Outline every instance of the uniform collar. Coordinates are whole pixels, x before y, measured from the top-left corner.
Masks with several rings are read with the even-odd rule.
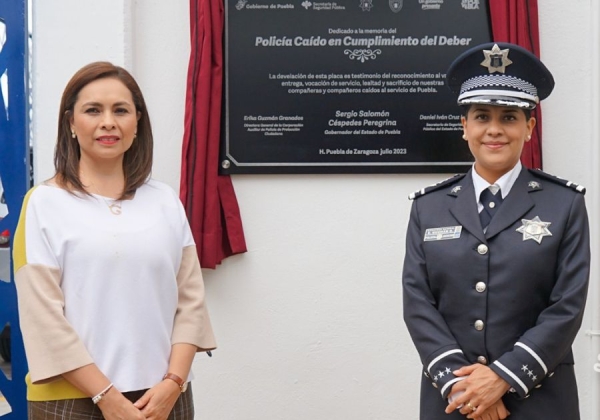
[[[485,180],[476,172],[474,163],[471,171],[473,183],[476,202],[479,202],[479,199],[481,192],[492,185],[500,187],[503,200],[508,195],[519,175],[523,166],[519,160],[516,165],[511,170],[506,173],[493,184],[490,184]]]

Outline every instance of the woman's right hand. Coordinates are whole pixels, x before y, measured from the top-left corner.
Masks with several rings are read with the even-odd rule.
[[[106,420],[145,420],[145,417],[140,410],[135,407],[132,402],[123,396],[123,394],[113,387],[112,387],[97,404],[98,408],[101,410],[103,415]]]
[[[465,379],[457,382],[452,386],[452,394],[463,391],[459,396],[455,396],[446,408],[447,415],[460,407],[459,411],[463,414],[468,415],[468,419],[477,419],[500,399],[509,390],[510,385],[487,366],[477,363],[463,367],[453,372],[457,377],[465,377]]]

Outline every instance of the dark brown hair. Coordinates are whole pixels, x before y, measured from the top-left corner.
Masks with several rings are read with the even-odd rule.
[[[141,185],[147,180],[151,173],[153,154],[153,136],[149,116],[143,95],[137,83],[128,71],[123,68],[107,62],[93,62],[83,67],[75,73],[65,87],[62,97],[59,110],[58,129],[54,158],[57,184],[62,187],[72,192],[77,191],[88,194],[79,177],[79,162],[81,154],[78,141],[71,136],[70,121],[80,91],[91,82],[105,78],[113,78],[119,80],[128,88],[131,93],[136,110],[140,117],[137,124],[137,135],[130,148],[124,153],[123,167],[125,178],[125,184],[121,199],[130,198]]]

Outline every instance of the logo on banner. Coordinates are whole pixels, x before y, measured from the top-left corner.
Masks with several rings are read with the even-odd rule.
[[[396,13],[400,11],[402,9],[403,5],[403,0],[389,0],[389,5],[392,12]]]
[[[306,0],[300,4],[307,9],[311,8],[315,11],[338,11],[345,10],[346,6],[337,4],[336,2],[319,2],[315,1],[313,2]]]
[[[480,8],[480,0],[462,0],[461,3],[462,8],[464,9],[471,10],[475,10]]]
[[[360,3],[359,7],[364,11],[370,11],[373,7],[373,0],[361,0]]]
[[[421,4],[422,11],[423,10],[440,10],[441,6],[444,4],[444,0],[419,0],[419,4]]]
[[[239,10],[243,9],[248,1],[249,0],[239,0],[235,6],[237,10]]]

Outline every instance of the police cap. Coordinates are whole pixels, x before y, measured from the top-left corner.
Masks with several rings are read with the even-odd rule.
[[[458,95],[457,103],[461,105],[482,104],[501,106],[514,106],[526,109],[534,109],[539,101],[548,97],[554,87],[554,80],[552,75],[546,67],[534,54],[519,46],[507,43],[488,43],[477,46],[466,51],[454,60],[447,72],[447,83],[451,90]]]

